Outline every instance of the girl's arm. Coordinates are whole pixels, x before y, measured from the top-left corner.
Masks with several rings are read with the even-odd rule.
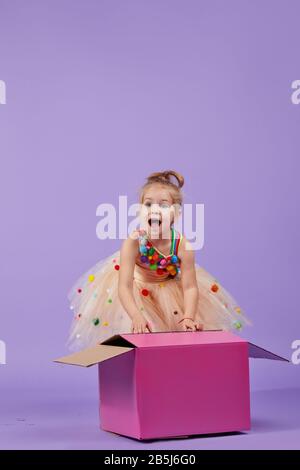
[[[198,303],[199,293],[196,277],[194,252],[191,246],[190,242],[183,237],[179,250],[178,255],[181,260],[181,276],[184,298],[184,310],[183,321],[182,321],[184,329],[191,329],[193,330],[200,329],[200,325],[196,325],[194,321]]]
[[[138,235],[135,231],[128,239],[123,242],[120,253],[120,265],[118,287],[118,292],[119,298],[123,307],[130,317],[132,321],[132,331],[135,333],[142,333],[147,331],[147,328],[150,332],[150,327],[137,307],[133,294],[133,282],[135,263],[138,250]]]

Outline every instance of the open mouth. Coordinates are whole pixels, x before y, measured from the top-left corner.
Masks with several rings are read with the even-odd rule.
[[[150,217],[148,220],[148,224],[152,227],[159,227],[161,224],[161,219],[157,217]]]

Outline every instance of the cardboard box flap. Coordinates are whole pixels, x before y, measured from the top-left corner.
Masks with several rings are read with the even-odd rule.
[[[129,339],[127,339],[127,336],[130,336],[130,334],[126,335],[118,334],[116,334],[98,344],[104,345],[119,346],[123,347],[127,347],[134,348],[135,346],[134,342]],[[134,334],[131,335],[134,336]]]
[[[132,347],[125,347],[105,345],[100,344],[92,348],[89,348],[55,360],[54,362],[58,362],[60,363],[88,367],[98,363],[102,362],[111,358],[128,352],[132,350]]]
[[[138,348],[146,348],[168,346],[168,347],[175,346],[185,346],[228,343],[247,342],[246,340],[233,334],[231,332],[219,330],[206,330],[202,331],[189,332],[187,331],[173,331],[163,332],[145,333],[135,334],[131,333],[127,334],[121,334],[122,338]],[[109,342],[104,344],[114,344]]]
[[[284,358],[254,344],[249,342],[248,344],[249,346],[249,357],[254,358],[262,358],[281,361],[290,362],[288,359]]]

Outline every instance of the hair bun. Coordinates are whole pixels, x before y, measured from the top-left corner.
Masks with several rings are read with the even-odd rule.
[[[167,170],[167,171],[160,172],[156,172],[149,175],[147,179],[147,183],[154,182],[171,184],[179,188],[181,188],[184,184],[184,178],[182,175],[175,171],[171,170]]]

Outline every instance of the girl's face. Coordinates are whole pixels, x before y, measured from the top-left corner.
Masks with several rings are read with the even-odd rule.
[[[153,184],[145,191],[140,214],[141,222],[141,226],[147,231],[151,238],[169,238],[170,234],[170,225],[174,222],[175,212],[171,195],[167,188],[158,184]]]

